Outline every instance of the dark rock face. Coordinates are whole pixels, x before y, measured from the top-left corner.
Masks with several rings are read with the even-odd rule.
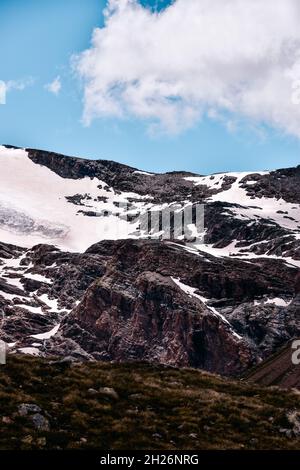
[[[189,365],[228,375],[237,374],[261,358],[271,354],[276,348],[298,332],[300,325],[296,317],[293,325],[284,309],[269,304],[261,308],[253,306],[253,301],[268,295],[274,296],[289,292],[292,297],[295,271],[286,267],[283,272],[278,269],[280,263],[264,261],[249,264],[246,271],[244,262],[225,259],[219,264],[208,258],[195,257],[178,245],[148,241],[120,241],[115,243],[104,242],[91,247],[87,252],[100,253],[104,250],[112,255],[105,275],[90,286],[79,305],[64,319],[62,328],[64,336],[74,339],[94,357],[104,360],[144,360],[184,366]],[[188,295],[172,280],[179,277],[184,286],[193,287],[197,296]],[[198,293],[205,298],[211,299],[208,304],[199,299]]]
[[[146,195],[153,198],[153,202],[168,202],[181,201],[188,199],[198,201],[203,200],[210,195],[219,192],[216,189],[210,190],[205,186],[199,186],[195,187],[192,182],[185,180],[184,177],[193,176],[193,173],[181,172],[174,172],[162,174],[151,174],[151,177],[136,169],[113,161],[105,160],[90,160],[72,157],[67,157],[63,155],[51,152],[31,149],[27,149],[28,155],[33,162],[47,167],[59,175],[64,178],[80,179],[85,177],[98,178],[117,191],[125,191],[138,193],[142,196]],[[230,178],[223,182],[222,189],[227,189],[230,184]]]
[[[95,357],[104,360],[130,361],[143,360],[178,366],[192,366],[228,375],[237,374],[254,361],[248,346],[234,337],[228,325],[212,314],[201,302],[189,297],[179,289],[170,278],[151,272],[144,272],[124,289],[124,275],[114,272],[95,282],[88,290],[80,304],[64,322],[63,329],[65,336],[77,337],[81,346]],[[80,330],[89,334],[79,334]]]
[[[282,169],[274,171],[267,175],[261,175],[257,180],[256,184],[250,186],[246,185],[248,194],[253,197],[275,197],[279,199],[281,198],[290,203],[299,203],[300,199],[300,165],[295,168]],[[253,175],[249,175],[241,182],[246,183],[248,179],[254,180]]]
[[[271,305],[263,305],[263,298],[288,296],[291,300],[294,291],[295,269],[276,260],[260,259],[250,263],[232,258],[216,258],[208,254],[200,256],[186,249],[185,244],[150,240],[120,240],[116,241],[104,241],[92,246],[84,254],[64,253],[49,245],[38,245],[27,251],[17,249],[14,253],[17,258],[22,253],[18,267],[7,269],[5,282],[1,283],[0,304],[4,317],[1,337],[11,344],[17,342],[17,348],[38,348],[39,355],[56,355],[84,360],[147,361],[182,366],[192,366],[227,375],[238,375],[256,362],[272,353],[288,339],[300,333],[297,310],[292,314],[290,309]],[[39,339],[36,335],[52,330],[59,322],[61,327],[54,336]],[[13,274],[24,289],[8,284]],[[255,306],[253,301],[262,302],[261,306]],[[4,298],[9,289],[11,298]],[[56,307],[52,306],[52,299],[56,301]]]
[[[248,262],[233,258],[217,258],[208,254],[198,255],[185,249],[185,244],[162,242],[151,240],[120,240],[118,241],[104,241],[94,245],[87,250],[88,254],[100,254],[104,251],[112,257],[111,266],[136,276],[143,270],[157,272],[165,276],[179,277],[184,284],[198,289],[205,298],[219,300],[226,299],[231,299],[236,302],[243,300],[253,300],[264,295],[292,295],[294,291],[295,271],[292,267],[285,266],[278,260],[269,260],[265,258]]]
[[[27,149],[29,158],[36,163],[47,167],[64,178],[72,178],[77,179],[87,176],[92,178],[96,177],[103,180],[109,185],[120,191],[134,191],[142,195],[147,194],[153,196],[159,200],[182,200],[187,197],[191,200],[203,200],[208,196],[229,189],[231,185],[237,178],[226,176],[220,188],[207,189],[204,185],[194,187],[192,183],[183,179],[183,177],[198,176],[187,172],[172,172],[164,174],[153,174],[151,178],[142,172],[137,172],[137,169],[109,160],[89,160],[81,158],[69,157],[56,153],[32,149]],[[266,175],[253,173],[244,177],[241,182],[241,186],[245,188],[249,196],[255,198],[267,197],[281,199],[293,203],[300,203],[300,165],[295,168],[282,169],[271,172]],[[249,181],[255,181],[255,184],[247,185]],[[164,192],[167,186],[169,193]]]
[[[9,259],[15,256],[20,255],[25,251],[24,249],[16,246],[3,243],[0,242],[0,264],[1,262],[1,258],[2,260]]]
[[[300,272],[299,272],[296,277],[295,286],[295,293],[296,295],[300,294]]]

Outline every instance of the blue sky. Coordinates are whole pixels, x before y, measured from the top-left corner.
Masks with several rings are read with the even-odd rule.
[[[251,125],[242,118],[237,129],[229,130],[222,120],[210,119],[206,115],[178,133],[149,132],[147,120],[139,115],[130,114],[121,118],[114,116],[97,117],[87,126],[82,123],[83,107],[83,85],[71,68],[71,57],[90,47],[92,31],[96,27],[104,27],[103,9],[107,3],[103,0],[0,0],[0,80],[12,83],[5,105],[0,105],[0,142],[25,147],[41,148],[77,156],[111,159],[150,171],[169,171],[182,169],[204,174],[221,171],[263,170],[300,164],[300,146],[298,137],[274,128],[271,123]],[[61,89],[58,94],[51,93],[44,87],[60,76]],[[163,9],[167,1],[143,0],[142,5]],[[25,89],[18,89],[22,83]]]

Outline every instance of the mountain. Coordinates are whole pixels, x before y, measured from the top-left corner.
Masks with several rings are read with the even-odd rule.
[[[300,167],[255,173],[226,173],[204,176],[183,172],[160,174],[149,173],[110,161],[81,159],[38,150],[1,146],[0,151],[0,311],[3,315],[1,338],[8,343],[10,351],[42,356],[58,355],[71,360],[143,361],[179,366],[190,366],[229,376],[238,376],[270,356],[292,338],[300,336],[300,322],[297,308],[293,308],[300,262]],[[204,224],[197,222],[198,207],[204,207]],[[163,225],[164,213],[169,215],[170,228]],[[186,231],[175,228],[178,220],[182,221]]]

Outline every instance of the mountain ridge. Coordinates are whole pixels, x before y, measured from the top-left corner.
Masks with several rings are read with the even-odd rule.
[[[196,367],[230,376],[237,376],[271,355],[293,337],[300,336],[300,322],[296,310],[292,309],[295,282],[300,266],[300,167],[266,172],[221,173],[207,176],[192,175],[180,172],[152,174],[110,161],[94,161],[69,157],[50,152],[1,146],[0,152],[0,308],[4,318],[0,335],[9,345],[10,351],[46,357],[56,355],[90,361],[138,361]],[[184,214],[186,207],[190,209],[193,240],[170,230],[140,230],[143,217],[160,217],[166,210],[173,214]],[[195,207],[204,204],[204,230],[199,233],[195,218]]]
[[[40,149],[31,147],[23,147],[17,146],[10,144],[2,143],[0,145],[8,149],[24,150],[31,152],[38,152],[73,159],[94,162],[100,162],[116,164],[130,169],[136,171],[140,171],[144,173],[159,175],[162,174],[186,174],[203,177],[208,176],[213,176],[226,173],[228,174],[233,173],[243,173],[254,174],[262,172],[266,172],[270,173],[286,171],[300,169],[300,164],[295,166],[285,167],[280,167],[271,169],[259,170],[244,170],[238,171],[234,170],[226,172],[227,171],[219,171],[211,173],[204,174],[190,171],[182,169],[182,170],[171,171],[163,172],[158,172],[148,171],[142,168],[137,168],[130,165],[113,160],[103,158],[99,158],[91,159],[93,158],[66,154],[56,151],[52,151],[44,149]]]

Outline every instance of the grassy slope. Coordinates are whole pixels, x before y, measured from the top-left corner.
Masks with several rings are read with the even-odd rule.
[[[0,449],[62,448],[135,449],[149,450],[154,449],[247,449],[251,448],[266,449],[300,449],[300,438],[288,438],[278,430],[291,428],[286,416],[287,411],[300,409],[300,398],[296,393],[264,388],[244,383],[234,382],[192,369],[179,369],[141,364],[118,364],[88,363],[70,366],[50,365],[44,360],[28,357],[9,356],[7,366],[0,366]],[[50,415],[51,430],[47,432],[36,431],[30,419],[18,415],[17,408],[20,403],[35,403]],[[119,401],[99,395],[93,396],[88,392],[88,388],[98,389],[105,386],[114,388],[119,393]]]

